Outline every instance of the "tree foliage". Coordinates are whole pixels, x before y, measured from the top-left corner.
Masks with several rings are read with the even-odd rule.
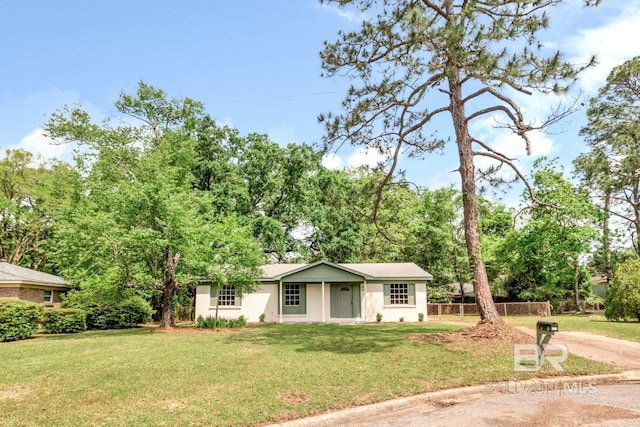
[[[640,118],[640,57],[636,57],[614,68],[608,76],[606,84],[599,90],[598,95],[590,100],[590,106],[587,112],[588,123],[581,131],[590,146],[590,151],[578,157],[574,162],[577,171],[585,184],[600,196],[600,204],[608,214],[613,214],[627,226],[632,244],[636,253],[640,255],[640,191]],[[611,244],[610,229],[608,222],[604,227],[604,244],[607,251]],[[606,273],[611,274],[610,261]]]
[[[533,184],[537,195],[545,204],[536,206],[528,211],[529,218],[521,228],[510,234],[505,243],[501,257],[505,262],[509,261],[511,268],[511,276],[506,286],[511,296],[529,300],[546,300],[559,301],[572,292],[578,308],[581,292],[589,291],[590,277],[582,260],[590,251],[598,236],[599,210],[592,204],[588,192],[575,187],[550,163],[544,163],[545,159],[540,159],[535,163],[536,169],[533,175]]]
[[[122,94],[116,102],[117,110],[138,120],[137,125],[95,125],[86,112],[77,107],[68,108],[53,115],[46,128],[49,135],[60,141],[77,141],[83,148],[76,159],[78,167],[85,177],[76,189],[57,225],[56,234],[61,244],[56,251],[58,263],[65,266],[64,275],[82,282],[97,276],[113,282],[116,288],[132,288],[149,293],[163,291],[158,304],[163,326],[173,325],[173,299],[179,286],[185,286],[199,278],[219,280],[230,277],[238,279],[238,286],[251,290],[254,285],[255,267],[261,263],[256,243],[233,215],[223,215],[213,210],[212,193],[193,189],[197,184],[194,172],[195,147],[198,141],[194,134],[200,121],[207,121],[201,104],[189,99],[170,99],[159,89],[141,83],[135,95]]]
[[[58,161],[54,161],[48,164],[34,158],[32,154],[23,150],[6,150],[4,158],[0,159],[0,257],[13,264],[19,264],[29,268],[50,271],[48,251],[50,245],[56,246],[51,241],[55,211],[60,202],[69,198],[71,185],[77,178],[77,174],[67,165]],[[38,160],[38,165],[33,165]]]
[[[636,319],[640,321],[640,259],[629,259],[620,266],[607,290],[607,295],[605,311],[605,315],[607,319],[616,321],[623,320]]]

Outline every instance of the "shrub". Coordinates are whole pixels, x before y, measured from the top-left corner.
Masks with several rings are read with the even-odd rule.
[[[383,317],[381,313],[377,313],[376,316],[376,320],[377,322],[381,322],[382,318]]]
[[[418,313],[418,320],[419,322],[423,322],[424,320],[424,313]]]
[[[209,316],[205,318],[201,315],[197,317],[196,326],[198,328],[240,328],[245,327],[247,323],[246,318],[242,315],[235,319],[228,319],[219,317],[217,320],[215,317]]]
[[[10,341],[26,339],[34,335],[37,329],[41,319],[43,308],[41,305],[32,302],[17,300],[0,300],[0,341]]]
[[[87,329],[94,330],[118,329],[133,328],[142,323],[150,321],[153,311],[148,303],[142,298],[138,296],[114,295],[107,295],[87,290],[69,292],[61,306],[65,308],[76,308],[84,310],[87,314],[86,321]]]
[[[265,317],[266,317],[265,313],[262,313],[259,317],[259,321],[260,323],[264,323],[265,321]]]
[[[86,320],[87,315],[85,311],[80,309],[53,309],[44,311],[42,318],[42,327],[45,332],[54,334],[63,333],[73,333],[83,331],[87,329]]]
[[[636,318],[640,322],[640,259],[625,261],[618,269],[607,290],[605,313],[606,319],[617,321],[621,320],[625,321]]]

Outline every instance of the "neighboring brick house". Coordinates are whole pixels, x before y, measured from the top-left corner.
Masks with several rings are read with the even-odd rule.
[[[5,259],[0,259],[0,299],[20,299],[40,303],[48,307],[55,307],[60,305],[61,300],[60,298],[61,294],[67,292],[70,288],[69,284],[62,278],[57,276],[18,266],[8,263]]]

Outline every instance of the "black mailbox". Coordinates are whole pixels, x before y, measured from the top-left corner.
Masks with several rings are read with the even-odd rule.
[[[537,330],[541,331],[552,332],[557,332],[558,330],[558,326],[557,322],[545,321],[539,320],[541,321],[537,321]]]

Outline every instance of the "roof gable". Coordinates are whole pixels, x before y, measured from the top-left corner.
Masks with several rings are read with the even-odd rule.
[[[360,272],[355,271],[342,265],[332,263],[328,261],[319,261],[312,264],[304,264],[300,265],[296,268],[286,271],[274,276],[273,279],[285,282],[306,282],[310,283],[317,282],[348,282],[361,281],[370,277]]]
[[[411,280],[422,281],[431,280],[432,276],[414,263],[363,263],[359,264],[349,263],[335,264],[325,260],[310,264],[272,264],[262,266],[263,276],[262,281],[281,281],[292,282],[296,281],[305,282],[347,282],[367,280],[367,281],[376,280],[386,281],[393,280]]]

